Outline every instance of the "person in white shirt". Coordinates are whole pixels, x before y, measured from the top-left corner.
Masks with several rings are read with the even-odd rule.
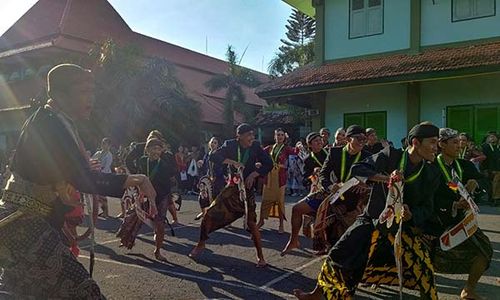
[[[112,173],[111,167],[113,160],[113,156],[110,151],[111,145],[111,140],[106,137],[101,142],[101,150],[99,150],[93,155],[91,159],[98,161],[100,165],[101,173]],[[108,209],[107,198],[99,195],[99,201],[102,211],[99,215],[105,218],[109,218]]]

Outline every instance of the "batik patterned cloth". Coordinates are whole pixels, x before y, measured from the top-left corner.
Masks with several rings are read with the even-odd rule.
[[[204,241],[207,240],[210,233],[226,226],[245,215],[245,203],[240,200],[240,193],[236,185],[229,185],[224,188],[212,203],[202,221],[200,231],[200,240]],[[246,189],[246,200],[248,213],[247,220],[248,223],[256,223],[256,209],[255,196],[253,191]]]
[[[432,259],[436,272],[448,274],[469,274],[470,271],[473,264],[477,262],[477,257],[482,256],[490,262],[493,254],[493,250],[489,239],[479,228],[474,235],[458,246],[447,251],[442,250],[439,245],[438,239],[435,239],[434,250],[432,254]]]
[[[2,289],[12,294],[15,299],[104,299],[95,281],[90,278],[89,274],[83,265],[77,261],[75,257],[61,239],[61,233],[56,231],[43,217],[35,214],[25,213],[24,215],[0,228],[0,265],[3,269],[1,280]],[[10,204],[2,204],[0,208],[0,221],[16,211],[17,207]]]

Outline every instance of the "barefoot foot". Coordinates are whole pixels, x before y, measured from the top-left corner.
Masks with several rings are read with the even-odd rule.
[[[161,254],[160,250],[158,250],[154,252],[154,255],[157,260],[163,262],[167,262],[167,258]]]
[[[198,257],[200,253],[204,250],[204,247],[198,246],[197,246],[192,249],[192,251],[187,255],[191,258],[193,258],[193,259]]]
[[[258,261],[256,265],[257,268],[262,268],[267,267],[267,262],[263,259],[258,259]]]
[[[289,241],[286,246],[283,250],[280,255],[283,256],[284,256],[294,249],[298,248],[300,247],[300,243],[297,241]]]
[[[298,299],[303,300],[312,300],[321,299],[321,295],[315,290],[314,292],[308,293],[305,292],[299,289],[294,289],[293,292],[294,296]]]
[[[460,295],[460,299],[469,300],[479,300],[483,299],[483,298],[476,294],[475,291],[468,289],[464,288],[461,293]]]

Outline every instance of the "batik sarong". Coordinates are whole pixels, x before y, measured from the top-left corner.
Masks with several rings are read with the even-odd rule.
[[[353,296],[358,283],[362,282],[370,284],[399,285],[398,275],[394,255],[394,234],[374,229],[369,220],[359,217],[354,224],[331,250],[328,257],[324,263],[318,278],[318,285],[327,299],[342,299],[348,296]],[[420,299],[437,299],[437,292],[435,284],[434,271],[428,248],[422,241],[420,237],[408,229],[403,231],[402,236],[403,258],[403,286],[410,289],[420,289]]]
[[[61,241],[61,233],[57,231],[41,216],[27,212],[19,218],[0,227],[0,267],[4,269],[0,281],[3,290],[12,294],[15,299],[104,299],[95,281],[91,279],[89,274],[83,265],[78,262],[67,246]],[[16,211],[17,207],[12,204],[7,203],[0,205],[0,222]]]
[[[438,299],[437,291],[435,283],[434,271],[428,246],[422,240],[421,236],[415,233],[413,228],[405,228],[402,233],[402,247],[403,287],[420,290],[420,299]],[[397,286],[399,285],[398,273],[395,261],[394,250],[395,235],[391,232],[384,232],[383,229],[376,229],[372,234],[368,262],[364,272],[362,282],[370,284],[379,284]]]
[[[469,274],[472,266],[476,262],[478,257],[482,256],[490,262],[492,257],[493,251],[490,241],[486,235],[479,229],[471,237],[459,245],[447,251],[443,251],[440,247],[438,239],[435,239],[433,245],[434,250],[431,255],[432,261],[436,272],[447,274]]]
[[[317,283],[323,294],[326,299],[343,299],[349,296],[353,296],[358,283],[361,281],[368,257],[370,247],[371,237],[374,227],[371,219],[365,216],[361,216],[356,219],[353,225],[349,228],[335,245],[330,249],[329,254],[323,265],[319,274]]]
[[[283,217],[285,220],[285,191],[286,185],[279,186],[279,176],[280,168],[275,167],[267,176],[267,181],[263,188],[262,196],[261,209],[260,208],[261,219],[267,219],[268,217],[277,218]]]
[[[134,198],[134,205],[129,208],[117,233],[116,236],[120,237],[121,247],[125,247],[128,249],[132,249],[135,244],[136,238],[141,228],[144,223],[138,214],[135,206],[140,204],[140,208],[147,213],[149,210],[149,206],[148,202],[138,203],[137,198]],[[157,213],[155,217],[150,221],[154,221],[153,225],[156,224],[165,222],[166,215],[168,210],[168,206],[171,201],[169,196],[164,197],[160,196],[156,197],[155,202],[157,209]]]
[[[207,240],[210,233],[226,226],[245,215],[245,202],[240,200],[240,193],[236,185],[229,185],[224,188],[211,204],[206,213],[201,224],[200,233],[200,240],[204,241]],[[256,209],[255,196],[253,191],[246,189],[246,200],[248,213],[247,220],[247,224],[256,223]]]
[[[350,226],[354,223],[356,219],[362,212],[367,203],[369,194],[366,192],[359,194],[350,191],[346,191],[335,203],[331,204],[329,203],[328,199],[323,201],[318,209],[316,216],[314,228],[313,249],[321,252],[329,250],[329,248],[337,242]],[[326,192],[322,196],[327,197]]]

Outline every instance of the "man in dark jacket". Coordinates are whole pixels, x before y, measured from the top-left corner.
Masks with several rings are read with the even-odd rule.
[[[227,165],[231,170],[230,182],[220,193],[216,198],[208,210],[203,219],[200,230],[200,239],[197,245],[188,256],[194,258],[204,249],[209,233],[226,226],[245,215],[245,211],[247,211],[247,224],[256,248],[258,260],[257,267],[264,267],[266,264],[263,254],[260,234],[256,222],[256,208],[255,197],[253,189],[255,182],[258,177],[267,175],[273,168],[273,163],[269,154],[263,150],[260,144],[255,140],[254,129],[249,125],[244,123],[238,126],[236,139],[226,140],[223,145],[210,155],[210,161],[216,164],[222,164]],[[245,191],[240,190],[238,184],[240,180],[244,181]],[[246,193],[246,199],[241,199],[241,193]],[[237,172],[242,169],[242,179]],[[256,163],[259,163],[260,167],[258,169]]]
[[[137,185],[147,197],[156,198],[156,192],[145,175],[124,175],[106,174],[91,170],[88,156],[74,124],[73,120],[88,118],[92,107],[91,101],[94,85],[94,79],[90,70],[71,64],[65,64],[54,67],[48,74],[48,94],[50,98],[45,106],[38,109],[24,124],[16,149],[12,165],[12,175],[7,184],[0,206],[0,266],[3,270],[0,283],[4,288],[16,298],[53,299],[103,299],[98,286],[61,240],[61,231],[65,213],[81,203],[75,200],[75,190],[85,193],[117,197],[121,197],[125,188]],[[156,215],[156,205],[151,205],[150,215]]]

